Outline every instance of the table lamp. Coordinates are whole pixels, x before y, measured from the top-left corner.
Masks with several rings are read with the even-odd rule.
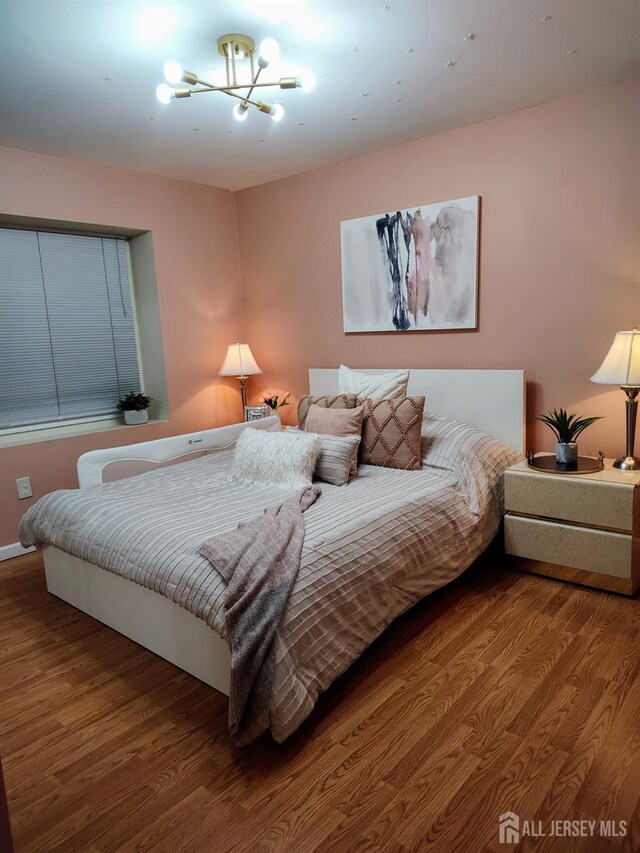
[[[615,460],[614,467],[630,471],[640,470],[640,458],[634,456],[634,447],[638,402],[637,398],[640,391],[640,331],[635,328],[631,331],[620,331],[616,333],[612,344],[601,366],[591,378],[592,382],[603,384],[619,385],[626,395],[626,456]]]
[[[219,376],[234,376],[239,380],[240,384],[243,412],[243,421],[246,417],[245,408],[247,404],[246,391],[246,386],[247,378],[251,375],[261,374],[262,372],[255,360],[248,344],[244,343],[236,343],[228,346],[227,352],[222,366],[219,372]]]

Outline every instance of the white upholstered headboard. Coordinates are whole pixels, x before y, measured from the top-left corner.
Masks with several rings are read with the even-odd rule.
[[[411,369],[407,393],[426,396],[425,409],[464,422],[500,439],[520,452],[525,453],[525,370],[449,370]],[[336,394],[338,389],[338,369],[309,369],[310,392],[315,395]],[[380,369],[363,369],[359,372],[374,374],[388,372],[392,368]]]

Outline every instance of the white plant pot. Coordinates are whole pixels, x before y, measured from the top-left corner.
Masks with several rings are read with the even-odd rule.
[[[124,410],[124,421],[126,425],[136,425],[143,424],[148,422],[148,411],[146,410],[137,411],[133,410]]]
[[[578,456],[578,447],[576,442],[567,443],[559,442],[556,445],[556,461],[563,464],[576,464]]]

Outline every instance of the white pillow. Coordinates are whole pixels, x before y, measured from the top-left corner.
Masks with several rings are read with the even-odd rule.
[[[318,435],[321,439],[321,450],[316,465],[314,475],[316,479],[335,485],[340,486],[348,483],[353,458],[357,459],[358,448],[362,437],[358,435],[337,435],[306,433],[312,435]],[[287,427],[285,432],[297,434],[301,431],[293,427]]]
[[[282,432],[268,432],[247,427],[241,434],[236,444],[232,463],[228,478],[239,483],[266,485],[283,488],[303,488],[311,484],[314,471],[322,445],[322,439],[317,435],[301,432],[297,434]]]
[[[349,369],[344,364],[339,367],[338,384],[338,393],[356,394],[359,401],[366,398],[386,398],[393,399],[406,397],[410,370],[402,370],[379,374],[366,374]]]

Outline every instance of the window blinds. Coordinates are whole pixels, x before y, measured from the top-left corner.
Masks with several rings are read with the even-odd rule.
[[[120,238],[100,237],[0,228],[0,429],[114,413],[120,398],[130,391],[141,391],[132,300],[125,241]]]

